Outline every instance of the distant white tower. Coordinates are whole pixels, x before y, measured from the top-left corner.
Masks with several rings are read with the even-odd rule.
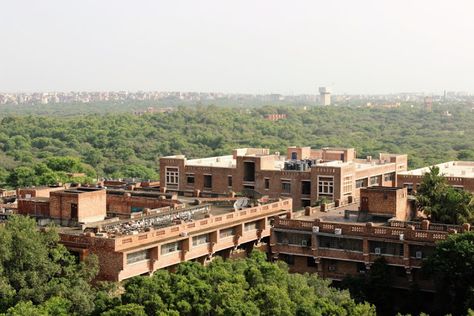
[[[331,104],[331,93],[328,87],[319,87],[320,99],[320,104],[324,106],[327,106]]]

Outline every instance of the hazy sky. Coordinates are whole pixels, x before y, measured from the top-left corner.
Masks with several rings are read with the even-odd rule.
[[[385,93],[407,91],[441,92],[445,89],[474,92],[474,0],[382,0],[270,1],[256,0],[220,1],[198,0],[191,1],[45,0],[0,0],[0,91],[139,90],[208,91],[293,94],[316,93],[318,85],[330,85],[336,93]]]

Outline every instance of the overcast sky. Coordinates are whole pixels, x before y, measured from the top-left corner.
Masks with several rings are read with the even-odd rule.
[[[345,0],[308,1],[244,0],[145,1],[93,0],[0,0],[0,91],[141,90],[264,93],[281,93],[285,94],[316,93],[319,85],[331,86],[335,93],[383,93],[415,91],[442,93],[443,89],[474,92],[474,1],[470,0]]]

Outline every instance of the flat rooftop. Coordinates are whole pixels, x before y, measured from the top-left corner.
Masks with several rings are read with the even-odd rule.
[[[167,208],[156,209],[155,213],[134,218],[121,220],[115,219],[107,219],[103,221],[90,223],[85,227],[85,232],[90,231],[106,234],[108,238],[112,238],[135,234],[147,231],[176,225],[181,222],[185,222],[189,223],[200,220],[210,216],[219,216],[225,214],[232,213],[236,211],[233,206],[235,201],[230,199],[227,203],[222,203],[222,201],[218,204],[205,204],[192,206],[182,209],[174,210]],[[78,227],[61,227],[59,232],[70,234],[79,235],[84,232]],[[249,203],[249,205],[238,210],[244,210],[251,207]],[[277,200],[269,200],[268,203],[272,203]]]
[[[300,220],[309,221],[313,221],[316,219],[321,219],[321,221],[326,222],[347,223],[364,225],[368,222],[372,222],[374,225],[381,226],[388,225],[388,220],[391,219],[387,217],[369,216],[365,213],[359,213],[358,209],[360,204],[352,204],[350,205],[343,206],[336,208],[331,209],[325,212],[317,211],[310,215],[296,215],[293,219]],[[349,216],[345,216],[347,212]]]
[[[440,169],[440,173],[446,177],[474,178],[474,162],[466,161],[451,161],[435,165]],[[400,175],[405,175],[422,176],[429,171],[430,167],[424,167],[422,168],[416,169],[408,171],[399,172]]]
[[[186,166],[218,167],[225,168],[236,168],[236,158],[235,160],[232,155],[212,157],[188,160],[186,162]],[[337,168],[353,164],[355,164],[357,170],[361,170],[368,169],[381,165],[385,165],[392,164],[389,162],[381,162],[377,160],[368,161],[364,159],[355,159],[350,162],[344,162],[340,160],[325,161],[321,162],[317,162],[311,166],[332,167]],[[272,169],[265,169],[268,170],[284,170],[285,162],[290,161],[286,156],[282,155],[278,156],[272,155],[274,158],[274,164]]]

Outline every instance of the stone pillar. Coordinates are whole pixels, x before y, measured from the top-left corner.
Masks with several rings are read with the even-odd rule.
[[[425,221],[424,219],[421,223],[421,229],[424,230],[429,230],[430,221],[425,219]]]

